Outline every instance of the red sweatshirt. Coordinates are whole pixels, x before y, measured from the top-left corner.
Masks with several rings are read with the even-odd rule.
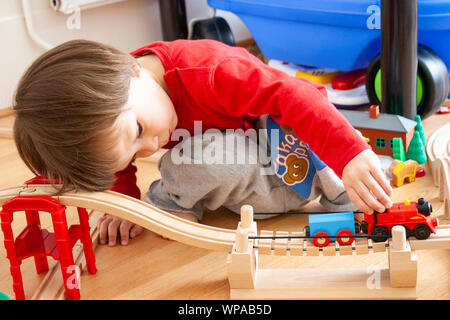
[[[279,124],[291,127],[300,139],[309,144],[311,150],[341,177],[343,169],[348,162],[358,154],[369,147],[357,134],[355,130],[328,100],[325,87],[305,79],[293,77],[266,65],[243,48],[231,47],[213,40],[178,40],[170,42],[156,42],[131,52],[133,56],[137,57],[152,53],[157,55],[165,69],[164,79],[169,90],[179,121],[177,127],[187,129],[192,135],[194,131],[194,121],[202,121],[202,131],[212,128],[225,129],[243,129],[254,128],[255,121],[261,114],[270,114]],[[177,141],[172,141],[163,147],[169,149],[176,145]],[[121,178],[132,179],[122,172]],[[136,171],[130,172],[130,167],[124,171],[134,175]]]

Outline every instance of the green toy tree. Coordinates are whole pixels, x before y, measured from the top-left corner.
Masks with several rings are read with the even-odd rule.
[[[403,162],[406,161],[405,151],[404,148],[402,140],[402,138],[393,138],[393,142],[392,140],[393,146],[393,158],[399,160]]]
[[[416,121],[415,131],[419,132],[422,143],[422,144],[425,148],[426,144],[426,139],[420,115],[416,115],[414,120]]]
[[[420,133],[416,130],[408,148],[406,155],[407,160],[411,159],[412,160],[416,161],[420,164],[422,164],[426,163],[427,159],[426,153],[420,137]]]

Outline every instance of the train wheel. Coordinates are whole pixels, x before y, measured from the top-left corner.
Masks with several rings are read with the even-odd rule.
[[[355,234],[359,234],[361,231],[361,223],[357,222],[355,222]]]
[[[304,227],[304,234],[306,237],[310,237],[310,228],[308,225]]]
[[[387,240],[390,235],[388,229],[385,227],[379,226],[372,228],[370,236],[373,241],[378,242],[383,242]]]
[[[420,224],[421,225],[417,225],[414,229],[414,235],[417,239],[422,240],[424,240],[428,238],[429,237],[431,233],[430,229],[426,225]]]
[[[337,235],[336,241],[341,245],[349,245],[353,242],[354,238],[353,236],[354,236],[353,232],[347,229],[343,229],[338,232]]]
[[[418,58],[417,91],[417,114],[424,118],[436,112],[448,96],[448,72],[445,64],[439,56],[430,49],[423,46],[419,45],[417,54]],[[371,104],[380,105],[381,101],[381,57],[379,53],[370,63],[366,73],[366,90]]]
[[[324,247],[326,246],[330,243],[330,239],[328,233],[324,232],[318,232],[314,234],[315,239],[314,237],[312,240],[313,244],[318,247]],[[324,236],[322,239],[321,236]]]
[[[362,231],[364,234],[368,234],[368,223],[365,221],[364,220],[361,224],[361,227]]]

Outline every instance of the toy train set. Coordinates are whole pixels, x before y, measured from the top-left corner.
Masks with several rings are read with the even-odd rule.
[[[390,238],[392,228],[397,225],[401,225],[405,228],[407,237],[414,236],[416,239],[423,240],[427,239],[431,233],[436,233],[436,228],[438,224],[438,219],[431,216],[432,208],[431,204],[420,197],[417,202],[412,202],[406,199],[404,202],[394,203],[392,207],[382,212],[376,212],[372,214],[364,213],[364,220],[360,223],[354,221],[354,212],[344,212],[314,215],[309,215],[309,224],[305,228],[305,238],[309,238],[314,245],[318,247],[325,247],[332,241],[336,241],[341,245],[350,245],[355,238],[369,238],[376,242],[383,242]]]

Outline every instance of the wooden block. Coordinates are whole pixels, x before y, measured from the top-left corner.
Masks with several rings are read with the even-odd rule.
[[[274,244],[274,254],[277,255],[287,255],[288,240],[287,238],[284,238],[280,239],[275,239]],[[275,237],[282,236],[284,237],[289,235],[289,232],[285,231],[276,231],[275,233]]]
[[[268,237],[273,237],[273,231],[267,230],[261,230],[259,235],[261,236]],[[260,241],[268,241],[272,242],[272,239],[260,239]]]
[[[242,253],[236,252],[235,247],[230,255],[232,256],[227,258],[227,272],[230,288],[254,288],[255,284],[255,277],[257,270],[257,265],[256,256],[254,251],[249,244],[247,252]]]
[[[250,243],[248,237],[248,232],[242,231],[244,229],[238,229],[236,233],[234,250],[237,252],[242,253],[247,252],[249,249]]]
[[[272,251],[272,239],[259,239],[258,242],[258,253],[261,254],[266,254],[270,255]],[[273,231],[261,230],[260,232],[260,236],[264,236],[264,237],[268,236],[273,237]]]
[[[417,257],[415,251],[412,251],[408,243],[404,250],[389,249],[389,263],[391,286],[394,288],[412,288],[416,287],[417,281],[417,274],[418,270]]]
[[[355,239],[356,244],[355,246],[355,250],[357,255],[368,254],[369,252],[369,248],[368,239]]]
[[[339,255],[341,256],[348,255],[352,255],[353,249],[352,251],[352,246],[350,245],[339,245]],[[337,244],[337,241],[336,242]]]
[[[386,242],[376,242],[372,241],[372,244],[373,252],[385,252],[386,250]]]
[[[320,248],[315,246],[308,240],[304,242],[304,243],[306,247],[306,255],[309,256],[319,256]]]
[[[271,249],[271,245],[270,244],[258,243],[258,253],[261,254],[270,255],[272,251]]]
[[[291,256],[299,256],[303,255],[303,247],[304,239],[300,238],[292,238],[289,243],[290,253]],[[290,232],[290,236],[302,236],[305,234],[302,232]]]
[[[336,247],[334,243],[331,243],[327,246],[322,248],[323,256],[336,256],[337,250],[336,252]]]
[[[367,268],[357,269],[337,268],[339,269],[325,269],[321,268],[311,269],[298,268],[294,269],[259,269],[256,278],[256,284],[254,289],[230,289],[230,299],[258,300],[261,299],[317,299],[319,300],[330,299],[414,299],[417,297],[416,288],[392,288],[390,284],[389,275],[389,269],[383,268],[376,271],[376,276],[369,274]],[[375,287],[368,286],[368,282],[371,277],[375,279],[374,283]]]

